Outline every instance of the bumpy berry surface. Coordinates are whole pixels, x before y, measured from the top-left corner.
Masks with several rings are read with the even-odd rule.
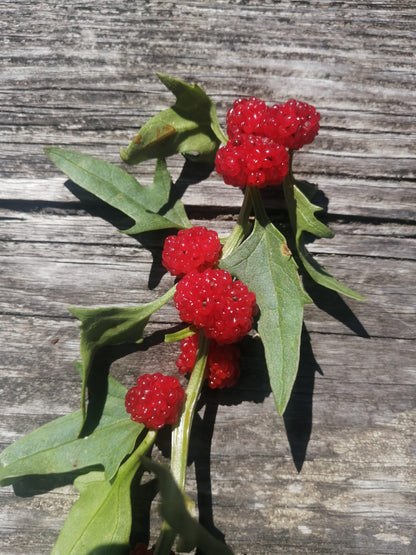
[[[234,343],[246,335],[252,326],[254,316],[257,312],[255,293],[249,291],[246,285],[238,280],[234,281],[230,273],[220,269],[208,269],[203,272],[191,272],[183,277],[177,285],[174,300],[182,321],[192,324],[199,329],[204,329],[205,335],[221,344]]]
[[[312,105],[292,99],[284,104],[276,104],[269,109],[269,116],[263,130],[263,134],[293,150],[297,150],[313,141],[319,130],[320,115]]]
[[[211,339],[207,358],[206,373],[209,387],[214,389],[217,388],[232,387],[237,382],[240,375],[240,350],[238,346],[233,344],[220,345]],[[199,338],[199,333],[181,340],[181,353],[176,362],[180,374],[191,373],[195,364],[197,350]]]
[[[241,134],[253,134],[266,137],[293,150],[297,150],[312,142],[318,133],[319,127],[320,115],[312,105],[292,99],[286,102],[269,107],[261,100],[254,97],[248,99],[237,99],[227,114],[227,131],[231,140]]]
[[[176,365],[180,374],[184,374],[191,373],[195,364],[197,348],[199,340],[199,333],[196,333],[181,340],[180,347],[181,351],[179,356],[176,361]]]
[[[215,266],[220,258],[222,249],[219,238],[217,233],[204,227],[195,226],[189,229],[179,231],[177,235],[168,236],[165,241],[162,256],[162,262],[166,269],[174,276],[182,276],[194,270],[199,271]]]
[[[207,378],[209,387],[213,389],[218,388],[232,387],[238,380],[240,376],[240,350],[238,346],[234,344],[226,345],[220,345],[213,341],[211,341],[210,348],[208,355],[207,364],[208,374]]]
[[[289,155],[285,147],[266,137],[241,133],[235,136],[224,146],[217,151],[216,160],[216,170],[223,178],[225,183],[238,187],[252,186],[262,188],[268,185],[280,185],[289,170]]]
[[[139,377],[135,386],[128,390],[125,399],[126,410],[131,416],[131,420],[144,424],[147,428],[155,430],[162,428],[165,424],[174,424],[178,419],[182,409],[185,398],[185,392],[176,377],[169,376],[165,376],[159,373],[153,374],[145,374]]]
[[[228,111],[226,120],[227,128],[227,132],[230,139],[242,133],[247,134],[256,134],[263,135],[263,129],[268,117],[268,108],[265,103],[265,102],[255,97],[248,98],[250,99],[240,98],[235,100],[232,108]]]

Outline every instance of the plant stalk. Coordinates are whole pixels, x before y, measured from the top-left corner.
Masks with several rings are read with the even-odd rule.
[[[205,336],[203,330],[200,331],[196,362],[190,378],[186,393],[186,402],[179,422],[174,429],[172,433],[171,471],[182,493],[185,488],[185,481],[190,437],[193,419],[205,376],[205,369],[209,345],[209,341]],[[154,555],[169,555],[172,546],[176,536],[176,532],[165,522],[163,522],[161,531],[155,548]]]
[[[250,232],[249,217],[251,214],[253,206],[250,191],[251,187],[246,187],[244,194],[244,197],[237,221],[232,231],[223,247],[222,254],[222,258],[224,258],[232,253]]]
[[[259,223],[264,227],[270,222],[270,220],[266,212],[260,192],[259,188],[253,187],[249,187],[250,191],[249,192],[255,216]]]

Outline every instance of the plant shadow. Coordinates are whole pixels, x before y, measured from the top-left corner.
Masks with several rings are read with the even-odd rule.
[[[302,333],[299,366],[298,371],[288,404],[284,413],[283,417],[286,433],[294,464],[298,472],[300,472],[306,458],[307,449],[312,431],[313,403],[313,396],[316,373],[324,375],[313,354],[309,333],[303,325]]]
[[[121,231],[128,230],[135,223],[131,218],[84,189],[71,180],[67,180],[64,184],[67,189],[80,201],[82,209],[92,216],[101,218]],[[176,182],[172,184],[168,200],[158,213],[162,215],[172,208],[176,202],[182,198],[188,187],[206,179],[213,170],[213,165],[185,159],[181,172]],[[147,232],[131,235],[143,247],[152,254],[152,264],[148,280],[148,289],[155,289],[166,272],[162,264],[161,253],[161,246],[167,236],[177,231],[170,229]]]
[[[316,283],[306,272],[303,276],[303,282],[304,288],[313,301],[316,307],[325,312],[333,318],[337,320],[351,330],[356,335],[363,338],[371,338],[363,325],[341,296],[335,291],[326,288]]]
[[[212,501],[211,466],[211,449],[215,423],[219,405],[237,405],[243,402],[261,403],[272,393],[261,342],[258,338],[247,337],[242,345],[242,374],[238,384],[229,390],[204,390],[199,401],[199,409],[204,408],[203,417],[196,413],[193,424],[188,463],[194,462],[195,468],[200,523],[215,537],[224,542],[225,535],[215,526]],[[299,473],[304,463],[312,431],[313,417],[313,395],[315,383],[315,374],[322,372],[313,354],[309,332],[303,327],[299,368],[288,405],[283,417],[286,433],[295,467]],[[125,345],[105,348],[97,355],[89,383],[89,407],[83,432],[86,436],[95,428],[101,418],[106,394],[106,381],[101,378],[108,375],[112,363],[119,358],[163,341],[164,332],[157,332],[146,338],[141,345]],[[304,279],[305,288],[318,307],[343,323],[360,337],[369,337],[364,327],[348,306],[339,295],[318,285],[306,275]],[[72,182],[66,182],[67,186],[82,203],[82,207],[94,216],[98,216],[119,228],[126,229],[132,225],[132,221],[120,212],[110,207]],[[149,279],[149,289],[156,287],[165,273],[161,261],[161,240],[169,231],[144,233],[133,237],[154,256]],[[202,175],[197,179],[195,175],[195,163],[186,162],[179,178],[173,187],[168,202],[162,209],[168,210],[184,193],[188,186],[203,179]],[[158,436],[158,446],[164,455],[169,456],[170,448],[170,434],[164,429]],[[154,482],[146,485],[145,506],[137,509],[148,513],[152,501],[156,493]],[[55,486],[68,484],[69,475],[54,475]],[[37,476],[37,492],[52,489],[46,482],[41,485]],[[319,191],[318,205],[326,208],[327,198]],[[25,485],[34,492],[33,477],[26,477],[31,479]],[[146,519],[140,526],[140,536],[149,523]],[[95,555],[106,552],[104,547],[94,551]],[[21,479],[20,486],[25,483]]]
[[[142,343],[127,343],[102,347],[94,356],[87,383],[88,395],[88,401],[85,421],[80,434],[81,437],[90,435],[98,425],[102,417],[108,390],[108,378],[112,364],[116,361],[130,354],[146,350],[153,346],[163,343],[165,334],[165,330],[158,330],[144,337]]]
[[[26,475],[15,479],[12,485],[15,495],[19,497],[26,498],[47,493],[56,488],[67,486],[72,484],[76,478],[93,470],[102,470],[102,465],[96,465],[69,472],[40,475]]]

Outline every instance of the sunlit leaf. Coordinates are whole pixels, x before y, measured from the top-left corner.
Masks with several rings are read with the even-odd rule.
[[[211,100],[198,85],[191,85],[163,74],[157,74],[161,81],[176,96],[176,101],[173,106],[158,113],[143,125],[136,136],[126,150],[121,150],[121,157],[127,164],[136,164],[151,158],[165,158],[177,153],[181,153],[190,156],[194,159],[207,162],[213,162],[215,154],[220,142],[226,139],[220,127],[214,106]]]
[[[156,439],[157,432],[149,430],[132,455],[122,464],[113,480],[107,480],[102,472],[93,471],[77,478],[74,483],[81,495],[72,508],[66,520],[56,543],[52,551],[52,555],[82,555],[95,552],[108,553],[113,555],[125,552],[128,546],[132,522],[132,514],[130,490],[132,481],[145,455]],[[108,449],[117,448],[117,444],[109,444]]]
[[[174,293],[174,287],[166,293],[152,302],[137,307],[125,308],[114,307],[94,308],[86,308],[70,307],[70,312],[81,321],[81,355],[83,364],[82,408],[85,409],[85,393],[95,356],[100,349],[109,345],[116,345],[124,343],[138,343],[142,341],[143,333],[151,315],[170,299]]]
[[[262,226],[257,219],[252,234],[230,255],[220,261],[220,266],[245,283],[251,291],[255,292],[260,312],[258,323],[258,331],[264,347],[266,362],[276,406],[279,414],[283,414],[289,399],[298,368],[304,303],[311,302],[301,286],[296,264],[282,234],[270,223]]]
[[[44,150],[52,162],[70,178],[73,182],[133,219],[135,224],[125,232],[131,234],[136,234],[148,231],[173,228],[186,228],[191,226],[181,201],[173,198],[171,192],[171,181],[164,159],[159,159],[156,164],[153,184],[148,186],[140,185],[134,177],[122,169],[101,159],[67,149],[56,147],[48,147]]]
[[[107,479],[111,479],[125,456],[132,451],[137,438],[143,429],[142,425],[131,421],[125,409],[124,399],[126,392],[125,387],[109,376],[108,381],[108,392],[101,418],[94,432],[88,437],[79,439],[78,435],[82,422],[82,415],[80,410],[52,421],[20,439],[3,451],[0,456],[0,481],[1,485],[13,484],[19,477],[36,474],[40,475],[64,473],[98,465],[104,467]],[[108,445],[114,445],[114,449],[109,449]]]
[[[316,261],[306,248],[306,239],[305,232],[308,232],[319,238],[332,238],[334,235],[333,231],[314,215],[322,211],[321,207],[312,204],[311,199],[317,189],[306,182],[297,181],[293,182],[290,175],[284,182],[284,189],[287,206],[289,211],[290,219],[295,235],[297,251],[304,267],[309,274],[318,284],[355,299],[360,300],[366,300],[362,296],[338,281],[321,265]]]
[[[131,507],[130,488],[131,482],[141,461],[137,458],[133,466],[130,460],[122,466],[113,482],[106,480],[102,472],[91,472],[76,479],[74,484],[80,493],[80,497],[73,506],[65,522],[51,555],[84,555],[103,546],[108,546],[109,551],[112,555],[118,553],[125,554],[128,547],[131,528]]]

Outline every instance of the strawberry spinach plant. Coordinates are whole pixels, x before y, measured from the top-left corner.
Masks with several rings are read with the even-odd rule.
[[[106,547],[105,553],[169,554],[173,548],[186,553],[197,547],[204,553],[230,554],[232,549],[209,534],[193,516],[193,505],[185,492],[186,465],[193,418],[202,388],[233,387],[240,377],[240,343],[251,330],[262,345],[277,411],[283,415],[297,374],[304,304],[312,301],[302,287],[296,259],[317,283],[358,300],[362,297],[333,278],[307,251],[305,234],[330,238],[334,233],[316,217],[321,208],[312,203],[317,187],[295,178],[291,166],[296,151],[313,141],[318,133],[320,116],[313,106],[296,100],[270,106],[256,98],[236,100],[226,116],[227,135],[221,128],[214,105],[202,89],[161,74],[158,78],[177,97],[174,105],[148,120],[120,157],[129,165],[156,158],[153,184],[143,187],[131,173],[100,159],[63,148],[47,147],[46,154],[72,181],[131,218],[134,223],[125,233],[130,235],[159,230],[172,230],[162,247],[162,263],[172,276],[172,287],[158,299],[136,307],[70,308],[70,312],[81,322],[81,362],[75,364],[82,379],[80,410],[45,425],[8,447],[0,456],[0,484],[11,484],[26,476],[76,472],[74,484],[80,495],[69,514],[52,552],[56,554],[87,554]],[[171,180],[165,159],[178,153],[196,162],[213,163],[224,181],[224,192],[230,186],[241,188],[244,194],[239,217],[230,235],[222,241],[215,231],[192,225],[181,200],[171,200]],[[167,302],[174,302],[183,325],[180,331],[166,335],[165,341],[180,341],[180,355],[176,362],[178,377],[161,373],[140,375],[128,391],[112,377],[97,369],[97,356],[105,346],[142,342],[150,317]],[[158,477],[163,522],[157,542],[151,549],[144,542],[132,546],[132,488],[146,470]],[[260,190],[266,187],[283,188],[293,240],[292,254],[286,239],[269,218]],[[171,431],[170,469],[151,457],[151,449],[162,427]],[[105,380],[105,399],[87,394]]]

